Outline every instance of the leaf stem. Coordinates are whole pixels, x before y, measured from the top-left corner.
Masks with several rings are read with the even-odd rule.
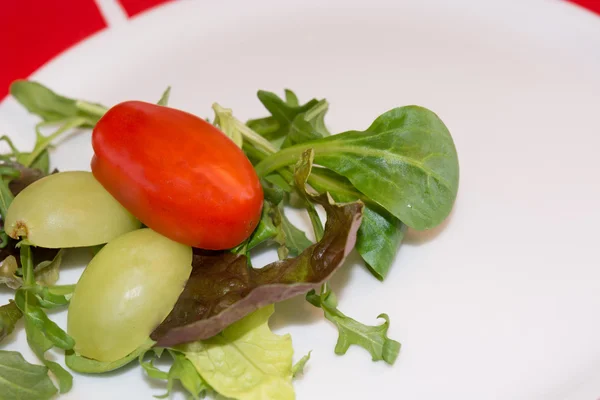
[[[22,265],[23,271],[24,286],[35,286],[35,276],[33,270],[33,260],[31,256],[31,249],[29,245],[20,245],[20,257]]]
[[[7,143],[11,150],[13,155],[16,157],[18,157],[20,153],[19,151],[13,143],[11,139],[6,135],[4,135],[0,137],[0,141],[3,141]]]
[[[77,100],[74,105],[80,110],[84,112],[100,118],[109,110],[102,105],[96,104],[81,100]]]
[[[268,156],[255,166],[256,173],[261,178],[276,170],[296,163],[301,157],[304,152],[305,151],[311,148],[315,149],[315,144],[310,142],[303,143],[283,149],[275,153]]]
[[[35,160],[51,143],[55,139],[63,133],[67,131],[84,125],[88,121],[82,117],[74,117],[65,120],[65,122],[58,130],[53,133],[38,140],[35,147],[33,151],[26,156],[22,161],[22,164],[28,168]]]

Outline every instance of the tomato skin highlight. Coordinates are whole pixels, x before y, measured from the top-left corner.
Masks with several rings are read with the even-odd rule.
[[[254,231],[260,219],[263,201],[263,191],[253,167],[241,149],[213,125],[191,114],[175,109],[137,101],[126,101],[113,107],[97,122],[92,135],[92,143],[95,154],[92,160],[92,171],[97,180],[129,211],[151,229],[177,242],[196,247],[213,250],[229,249],[241,243]]]

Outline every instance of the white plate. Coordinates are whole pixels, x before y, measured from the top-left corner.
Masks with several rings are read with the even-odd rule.
[[[373,324],[378,313],[387,312],[391,318],[390,336],[403,342],[402,352],[394,367],[372,362],[364,349],[352,348],[344,358],[333,354],[337,331],[301,298],[280,304],[273,322],[278,332],[292,332],[297,358],[313,349],[313,356],[303,378],[296,382],[298,399],[457,399],[562,399],[574,393],[574,400],[600,397],[600,264],[597,250],[600,197],[598,150],[600,146],[600,19],[568,3],[543,1],[498,1],[464,0],[448,2],[415,1],[238,1],[175,2],[114,26],[70,50],[35,74],[35,78],[65,94],[110,104],[127,99],[157,100],[165,86],[172,85],[171,105],[204,116],[211,116],[210,105],[215,101],[232,108],[241,119],[266,113],[254,96],[257,88],[281,92],[286,86],[297,91],[301,98],[326,97],[332,105],[328,121],[333,131],[364,128],[382,111],[405,104],[422,104],[439,114],[454,135],[461,164],[461,186],[452,218],[435,232],[410,233],[385,283],[378,282],[353,258],[333,280],[343,311],[364,322]],[[147,399],[162,392],[160,385],[144,379],[141,369],[131,367],[107,377],[75,376],[75,387],[64,399]],[[0,132],[9,134],[23,148],[33,145],[33,120],[9,98],[0,107]],[[87,169],[92,152],[88,132],[70,137],[51,156],[60,169]],[[34,362],[21,330],[8,344]],[[80,269],[66,268],[62,281],[74,281]],[[9,292],[0,290],[1,303],[9,299]],[[65,315],[53,316],[63,323]]]

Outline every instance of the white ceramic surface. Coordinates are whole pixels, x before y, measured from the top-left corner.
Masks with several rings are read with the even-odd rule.
[[[265,114],[255,95],[257,88],[278,91],[292,87],[302,99],[325,96],[331,104],[328,122],[333,131],[364,128],[381,112],[399,105],[418,104],[434,110],[445,122],[455,138],[461,165],[461,181],[458,199],[450,219],[438,230],[422,233],[410,232],[385,283],[377,282],[353,257],[332,281],[344,312],[366,323],[375,323],[378,313],[387,312],[391,319],[390,336],[402,342],[402,353],[393,367],[373,362],[364,350],[352,347],[344,358],[333,354],[337,331],[301,298],[279,304],[272,324],[278,332],[291,332],[298,358],[310,350],[314,353],[304,376],[296,382],[298,399],[342,399],[471,400],[594,400],[600,396],[600,264],[598,257],[600,188],[598,154],[600,146],[600,18],[562,1],[455,0],[451,1],[323,1],[231,0],[227,1],[179,1],[148,12],[128,22],[123,19],[49,63],[33,77],[63,93],[109,104],[128,99],[157,100],[165,86],[172,85],[171,105],[204,116],[211,116],[210,104],[216,100],[244,119]],[[147,399],[162,392],[162,385],[148,381],[138,367],[129,367],[108,377],[75,376],[75,388],[63,399]],[[0,132],[10,135],[22,149],[33,145],[33,119],[10,98],[0,105]],[[53,164],[62,169],[88,169],[92,152],[88,132],[70,136],[52,154]],[[34,362],[22,330],[2,347],[18,350]],[[73,266],[64,269],[61,282],[75,282],[82,268]],[[0,288],[0,304],[8,300],[10,292]],[[52,315],[64,325],[65,314]],[[78,264],[75,256],[66,264]]]

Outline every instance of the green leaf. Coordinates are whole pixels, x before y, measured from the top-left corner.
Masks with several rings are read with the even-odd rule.
[[[292,185],[285,180],[281,175],[277,174],[273,174],[266,176],[264,179],[270,183],[276,186],[285,192],[290,193],[293,189]]]
[[[284,141],[286,137],[290,132],[290,128],[296,116],[309,110],[317,104],[319,100],[313,99],[303,105],[299,105],[298,99],[294,93],[288,90],[286,92],[286,100],[282,99],[273,93],[260,90],[257,94],[260,101],[271,114],[271,117],[248,121],[247,124],[250,128],[257,132],[274,144],[278,149]]]
[[[8,209],[14,198],[13,194],[9,188],[8,183],[4,179],[0,179],[0,215],[5,222]]]
[[[111,362],[103,362],[87,358],[77,354],[72,350],[66,352],[65,362],[68,367],[76,372],[90,374],[100,374],[118,369],[128,364],[144,354],[156,343],[149,339],[146,342],[133,352],[126,356],[118,360]]]
[[[69,350],[73,348],[74,344],[74,340],[54,322],[49,319],[40,306],[38,301],[32,291],[25,289],[20,289],[16,292],[15,301],[24,315],[27,322],[32,324],[34,326],[55,346],[65,350]]]
[[[345,258],[354,246],[356,233],[360,224],[363,206],[360,202],[338,205],[325,194],[312,199],[324,207],[327,217],[323,239],[302,251],[298,257],[278,261],[259,269],[249,268],[247,256],[224,252],[208,252],[196,251],[192,263],[193,269],[184,289],[172,311],[163,322],[151,335],[160,347],[167,347],[193,340],[204,339],[213,336],[244,316],[264,306],[302,294],[319,287],[325,281],[342,265]]]
[[[69,117],[76,116],[78,112],[75,100],[57,94],[48,88],[37,82],[22,80],[17,80],[12,83],[10,87],[10,94],[30,112],[39,116],[45,121],[57,121]]]
[[[163,93],[157,104],[163,106],[167,106],[169,100],[171,88],[169,85]]]
[[[178,380],[183,387],[190,395],[193,399],[197,399],[211,388],[208,385],[200,375],[191,362],[182,354],[177,350],[167,349],[173,361],[172,365],[168,372],[162,371],[153,365],[153,358],[148,362],[143,361],[145,354],[141,354],[139,358],[142,367],[150,378],[167,381],[167,392],[163,395],[153,397],[161,399],[170,397],[175,384]],[[155,357],[159,357],[162,353],[162,347],[160,352],[154,351]]]
[[[387,337],[387,333],[389,326],[389,317],[385,314],[381,314],[376,318],[381,318],[385,320],[383,324],[376,326],[367,326],[345,315],[337,309],[337,300],[334,294],[326,284],[324,289],[320,295],[317,295],[314,290],[308,293],[306,298],[313,306],[323,308],[325,317],[336,325],[339,332],[339,336],[335,349],[335,353],[339,355],[344,355],[351,345],[357,345],[364,348],[371,354],[373,361],[377,361],[382,360],[389,364],[393,364],[397,358],[401,346],[399,342],[393,340]]]
[[[186,356],[175,351],[169,350],[169,352],[173,359],[173,363],[167,375],[167,393],[161,396],[155,396],[158,398],[168,398],[172,392],[175,382],[179,381],[186,391],[191,395],[193,399],[199,399],[203,393],[210,389],[210,387],[200,375],[191,361],[186,358]]]
[[[256,132],[260,135],[266,138],[276,136],[280,128],[280,124],[275,118],[271,116],[271,117],[260,118],[260,119],[249,120],[246,124],[249,128]]]
[[[398,250],[406,232],[406,226],[399,220],[384,209],[375,205],[365,207],[363,222],[358,232],[357,239],[356,249],[368,266],[371,272],[380,280],[384,279],[392,266]]]
[[[62,394],[69,392],[72,388],[73,384],[73,376],[65,369],[59,364],[55,362],[44,359],[44,363],[48,368],[52,372],[56,378],[59,384],[59,392]]]
[[[38,115],[46,122],[55,122],[74,117],[84,117],[88,126],[93,126],[106,110],[106,107],[96,104],[79,101],[57,94],[48,88],[37,82],[22,80],[17,80],[12,83],[10,87],[10,94],[31,113]]]
[[[382,115],[364,132],[351,131],[292,146],[266,158],[255,167],[259,176],[263,177],[278,169],[295,163],[306,149],[313,148],[315,152],[315,163],[330,169],[347,178],[362,193],[383,207],[408,226],[417,229],[427,229],[435,227],[449,215],[457,195],[459,178],[459,166],[455,147],[451,136],[443,122],[432,111],[416,106],[409,106],[394,109]]]
[[[153,379],[166,380],[168,379],[168,373],[159,369],[153,364],[154,360],[154,357],[159,358],[159,356],[154,352],[150,351],[152,353],[150,361],[144,361],[146,355],[149,351],[145,351],[139,355],[139,362],[142,367],[148,376]]]
[[[292,145],[322,138],[331,134],[326,127],[324,120],[326,114],[328,110],[329,105],[326,100],[322,100],[317,103],[309,110],[296,116],[291,123],[287,136],[281,147],[282,148],[290,147]]]
[[[41,171],[44,175],[46,175],[50,173],[50,159],[48,149],[46,148],[34,159],[30,166],[32,169],[36,169]]]
[[[299,107],[299,100],[297,96],[292,90],[288,89],[284,89],[285,97],[285,101],[288,106],[293,107]]]
[[[42,288],[35,284],[35,278],[30,246],[23,244],[20,247],[20,257],[22,266],[24,286],[16,291],[15,298],[15,303],[23,314],[25,318],[25,328],[27,336],[27,340],[30,347],[39,359],[54,373],[58,380],[61,393],[66,393],[72,388],[72,376],[57,363],[50,361],[45,358],[45,352],[54,346],[67,350],[72,349],[74,345],[73,339],[56,324],[47,317],[40,305],[40,300],[39,293],[41,289],[48,291],[48,288]]]
[[[39,306],[45,309],[51,309],[63,307],[69,305],[70,296],[61,295],[53,293],[48,287],[35,286],[37,287],[28,290],[33,293],[34,293],[37,299]]]
[[[293,365],[292,370],[292,374],[295,379],[298,376],[303,374],[305,366],[310,359],[310,358],[312,351],[310,351],[310,352],[301,358],[297,363]]]
[[[43,400],[50,399],[56,394],[57,390],[48,375],[48,370],[45,366],[34,365],[26,362],[20,353],[0,350],[0,398],[5,399],[34,400]]]
[[[54,122],[44,122],[39,124],[36,128],[37,135],[36,136],[36,142],[34,148],[31,153],[21,153],[21,157],[17,160],[26,167],[30,167],[51,145],[53,140],[54,140],[64,133],[80,127],[89,126],[93,126],[96,122],[95,120],[91,122],[87,117],[74,116],[60,121],[61,125],[58,129],[51,134],[47,136],[42,135],[38,127],[49,124],[54,124]]]
[[[399,247],[404,237],[407,226],[383,208],[356,190],[347,179],[329,170],[322,168],[314,168],[309,180],[310,185],[319,192],[329,192],[334,199],[339,202],[355,201],[359,198],[365,202],[363,220],[359,229],[355,248],[369,267],[374,276],[381,280],[385,278],[392,265]]]
[[[59,383],[59,393],[67,393],[72,388],[73,380],[72,375],[65,370],[60,364],[46,359],[45,354],[53,345],[52,341],[46,338],[43,332],[37,328],[33,322],[27,318],[25,320],[25,329],[26,331],[28,344],[39,360],[43,362],[46,367],[55,375]]]
[[[16,324],[23,314],[16,305],[13,300],[9,300],[9,303],[0,307],[0,343],[5,338],[11,334],[14,330]]]
[[[273,223],[272,214],[272,205],[268,202],[264,202],[261,218],[257,227],[249,239],[246,247],[246,251],[250,250],[262,243],[274,238],[277,233],[277,229]]]
[[[278,207],[274,208],[274,220],[278,233],[275,239],[280,245],[280,249],[278,250],[279,258],[283,259],[289,256],[296,257],[313,244],[306,236],[305,232],[299,229],[289,221],[284,212],[283,206],[281,203]]]
[[[281,336],[273,334],[268,325],[268,321],[275,308],[271,305],[258,310],[232,325],[216,336],[207,340],[184,345],[181,349],[199,373],[214,390],[224,396],[238,400],[290,400],[295,398],[292,382],[292,363],[293,349],[290,335]]]

